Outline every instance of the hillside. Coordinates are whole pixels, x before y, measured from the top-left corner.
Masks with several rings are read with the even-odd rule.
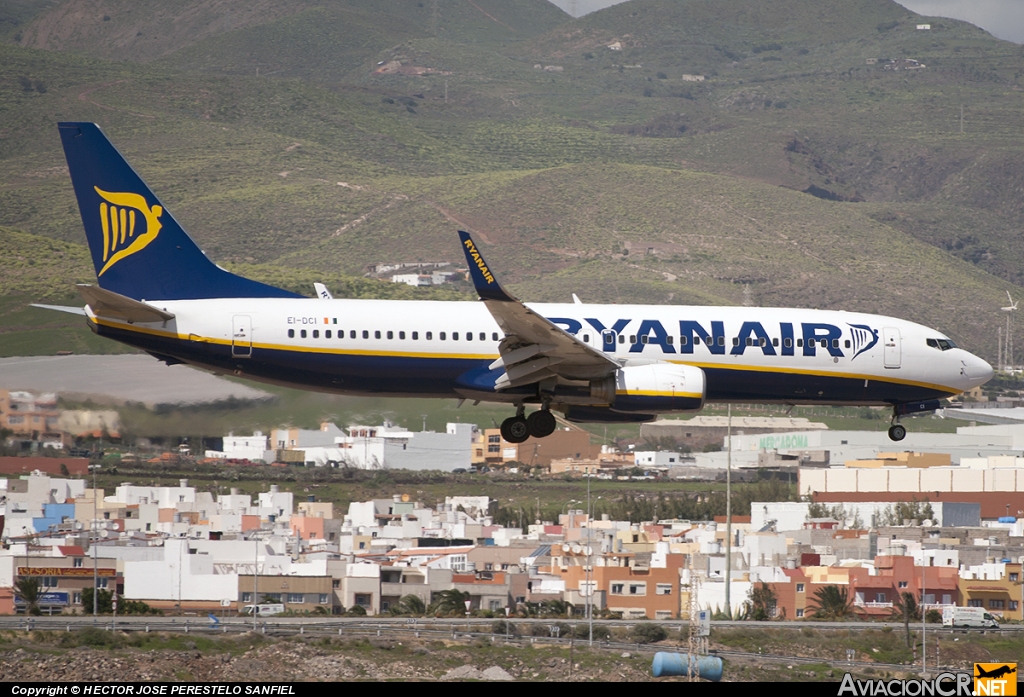
[[[8,40],[0,46],[0,226],[77,246],[83,237],[54,125],[59,119],[95,120],[213,259],[275,282],[302,287],[322,278],[357,296],[398,293],[392,288],[356,280],[370,263],[421,260],[462,262],[453,231],[471,228],[496,268],[526,300],[564,300],[574,291],[589,301],[798,305],[893,314],[941,328],[992,360],[1006,292],[1022,293],[1024,254],[1017,229],[1021,215],[1024,50],[959,21],[930,18],[931,31],[916,30],[922,19],[889,0],[856,0],[829,6],[807,0],[634,0],[573,20],[544,0],[474,0],[245,3],[229,0],[166,4],[148,15],[128,0],[63,0],[54,4],[23,1],[0,15]],[[8,297],[45,293],[35,281],[16,280]],[[80,269],[59,265],[50,272],[67,288]],[[439,292],[465,298],[465,288]]]

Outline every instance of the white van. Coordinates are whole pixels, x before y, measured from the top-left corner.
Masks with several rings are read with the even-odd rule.
[[[245,614],[252,615],[255,608],[257,616],[271,616],[285,613],[285,606],[282,604],[262,604],[258,605],[245,605],[244,610]]]
[[[983,628],[999,629],[997,618],[980,607],[964,607],[948,606],[943,608],[943,626],[952,627]]]

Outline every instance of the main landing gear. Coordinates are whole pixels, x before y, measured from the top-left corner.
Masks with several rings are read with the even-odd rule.
[[[531,413],[528,417],[524,416],[525,410],[523,406],[519,405],[515,416],[505,419],[500,426],[501,435],[504,440],[510,443],[522,443],[530,437],[542,438],[552,434],[557,426],[557,421],[546,405],[540,410]]]
[[[906,436],[906,428],[899,423],[900,417],[896,407],[894,407],[891,421],[891,425],[888,431],[889,438],[893,441],[902,441]]]

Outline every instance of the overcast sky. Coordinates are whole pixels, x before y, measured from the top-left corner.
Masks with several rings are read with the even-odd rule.
[[[1024,44],[1024,0],[898,0],[903,6],[922,15],[948,17],[967,21],[988,31],[999,38]],[[625,0],[549,0],[571,14],[578,16],[619,3]]]

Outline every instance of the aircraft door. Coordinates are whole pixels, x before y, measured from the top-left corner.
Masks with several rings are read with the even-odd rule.
[[[901,365],[901,336],[899,330],[895,328],[888,327],[883,329],[884,349],[884,366],[888,369],[898,369]]]
[[[251,317],[247,315],[234,315],[233,320],[232,343],[232,357],[239,358],[250,358],[252,354],[252,334]]]
[[[602,344],[601,333],[592,327],[585,326],[576,334],[577,338],[590,347],[599,351],[602,350]]]

